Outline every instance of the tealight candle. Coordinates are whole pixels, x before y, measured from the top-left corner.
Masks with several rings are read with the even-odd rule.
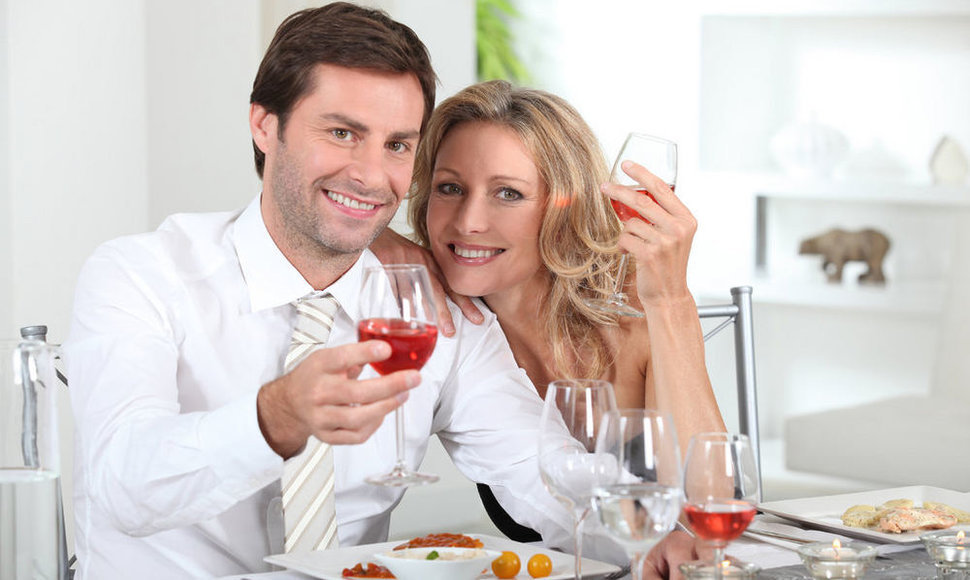
[[[961,530],[956,531],[951,529],[927,533],[919,537],[924,544],[930,557],[939,568],[949,570],[970,570],[970,538],[966,537],[965,531]]]
[[[800,547],[798,551],[806,567],[815,579],[832,579],[836,578],[849,579],[859,578],[863,576],[869,564],[874,558],[876,554],[876,548],[865,544],[850,542],[843,545],[837,539],[830,543],[823,542],[808,544]]]
[[[735,580],[754,580],[761,569],[757,565],[726,559],[719,564],[721,578]],[[710,561],[694,561],[679,565],[680,572],[689,580],[705,580],[717,578],[714,564]]]

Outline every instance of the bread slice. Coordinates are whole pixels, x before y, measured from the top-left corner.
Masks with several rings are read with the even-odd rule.
[[[867,528],[878,523],[882,510],[878,510],[874,505],[855,505],[847,509],[841,517],[843,525],[851,527]]]
[[[910,499],[895,499],[884,502],[881,507],[886,509],[899,508],[913,508],[915,504],[914,500]]]

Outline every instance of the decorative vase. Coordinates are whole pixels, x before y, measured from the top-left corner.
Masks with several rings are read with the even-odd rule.
[[[962,185],[966,183],[968,174],[970,174],[970,162],[958,142],[947,136],[943,136],[936,146],[930,160],[930,169],[935,185]]]
[[[771,140],[771,151],[776,161],[786,173],[799,177],[827,177],[843,159],[848,150],[848,142],[844,135],[836,129],[813,121],[789,124],[779,131]]]

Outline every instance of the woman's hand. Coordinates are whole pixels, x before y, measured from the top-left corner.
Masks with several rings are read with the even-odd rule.
[[[688,259],[693,237],[697,227],[696,219],[687,208],[664,182],[641,166],[630,161],[624,161],[621,168],[649,192],[649,196],[637,192],[631,187],[608,183],[601,185],[602,191],[612,199],[623,203],[640,214],[644,219],[631,219],[624,222],[618,246],[631,254],[636,259],[637,285],[638,296],[644,308],[671,300],[678,300],[689,296],[686,279]]]
[[[451,298],[459,307],[466,318],[474,324],[481,324],[485,318],[469,297],[455,293],[448,287],[447,282],[430,252],[390,229],[386,227],[379,237],[369,247],[383,264],[409,263],[425,265],[429,272],[435,297],[439,323],[439,328],[444,335],[450,337],[456,333],[451,313],[446,302],[446,296]]]

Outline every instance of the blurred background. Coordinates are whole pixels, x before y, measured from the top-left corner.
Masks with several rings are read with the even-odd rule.
[[[923,483],[970,492],[969,464],[946,461],[946,451],[970,445],[970,273],[970,184],[965,173],[970,142],[970,3],[965,0],[828,0],[655,2],[638,0],[510,0],[511,13],[497,0],[385,0],[369,2],[411,26],[428,45],[440,80],[439,101],[482,76],[497,75],[561,94],[578,108],[600,137],[605,155],[612,160],[628,130],[644,131],[674,139],[681,149],[678,193],[700,220],[688,277],[699,303],[728,302],[731,286],[753,286],[757,374],[766,500]],[[293,0],[0,0],[0,336],[13,339],[22,325],[47,324],[54,343],[67,337],[75,278],[85,258],[107,238],[154,229],[169,213],[240,208],[259,191],[247,126],[248,96],[261,55],[278,22],[297,9],[322,3]],[[841,283],[827,283],[820,256],[798,255],[799,241],[835,228],[876,228],[891,240],[884,285],[859,284],[862,263],[847,266]],[[429,500],[454,518],[455,531],[490,531],[470,484],[452,470],[444,483],[410,491],[395,516],[392,537],[421,530]],[[727,421],[736,429],[733,354],[729,333],[708,343],[709,368]],[[446,473],[449,462],[436,447],[427,460]],[[507,69],[493,66],[508,47]],[[408,231],[402,218],[393,227]]]

